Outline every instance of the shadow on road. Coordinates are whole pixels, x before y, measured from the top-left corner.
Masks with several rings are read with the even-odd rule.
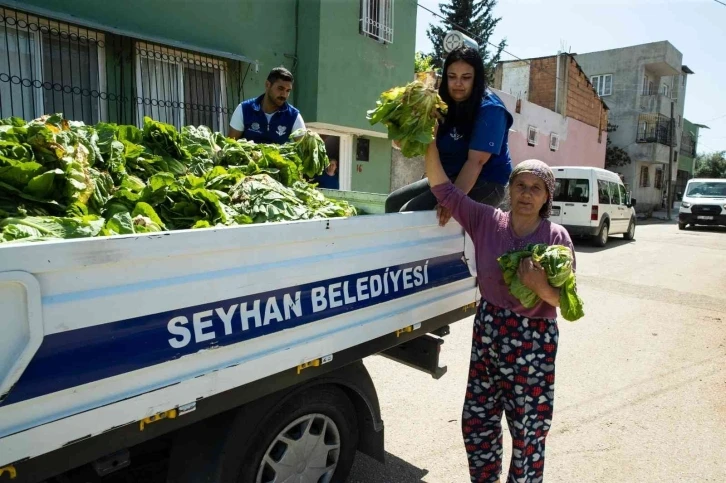
[[[592,244],[592,240],[586,239],[574,239],[573,241],[576,252],[591,253],[596,253],[604,251],[613,251],[633,243],[637,240],[637,230],[636,233],[636,240],[631,241],[625,240],[620,236],[614,237],[610,237],[606,246],[604,247],[597,247]]]
[[[698,232],[711,233],[726,233],[726,227],[716,226],[711,226],[701,225],[695,226],[689,225],[684,231]]]
[[[381,482],[392,483],[420,483],[423,477],[429,473],[428,470],[419,468],[387,452],[385,456],[386,461],[385,465],[361,453],[358,453],[349,477],[346,483],[377,483]]]

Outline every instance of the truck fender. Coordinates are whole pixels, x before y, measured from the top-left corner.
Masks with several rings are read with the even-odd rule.
[[[355,408],[359,430],[358,450],[384,463],[383,423],[380,416],[380,406],[373,382],[362,362],[358,361],[327,374],[296,386],[276,392],[229,411],[217,415],[181,429],[175,434],[170,455],[168,483],[188,483],[197,482],[220,483],[229,479],[224,460],[226,454],[241,458],[267,415],[275,413],[279,408],[302,392],[316,386],[329,385],[337,386],[345,392]]]

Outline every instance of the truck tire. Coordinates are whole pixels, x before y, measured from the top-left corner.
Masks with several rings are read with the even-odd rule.
[[[245,455],[237,483],[266,483],[282,481],[295,474],[308,476],[305,480],[324,483],[345,482],[353,464],[358,443],[358,429],[354,407],[344,392],[333,386],[321,386],[308,390],[286,403],[277,411],[266,418],[262,428],[254,438],[249,452]]]
[[[605,247],[607,243],[609,235],[609,224],[607,221],[603,223],[601,228],[599,232],[595,237],[593,241],[596,247]]]
[[[678,224],[679,230],[685,230],[687,228],[687,224],[685,223],[681,223],[679,222]]]
[[[294,475],[309,477],[300,481],[312,481],[324,483],[343,483],[347,478],[355,458],[359,436],[356,412],[352,402],[343,390],[333,385],[316,385],[294,395],[278,405],[267,406],[270,410],[261,413],[256,410],[239,418],[220,417],[216,420],[203,421],[180,440],[176,454],[172,453],[167,483],[264,483],[280,481],[298,481],[285,479]]]

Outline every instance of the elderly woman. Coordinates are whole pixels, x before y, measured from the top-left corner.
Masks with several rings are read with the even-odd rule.
[[[502,470],[502,414],[506,415],[513,442],[512,456],[508,482],[543,482],[545,442],[552,421],[556,356],[558,339],[556,309],[559,305],[559,289],[550,286],[543,268],[529,258],[522,261],[518,274],[522,282],[543,300],[533,308],[527,309],[508,291],[496,258],[511,250],[520,249],[531,243],[568,246],[574,252],[570,237],[564,228],[547,220],[550,214],[555,181],[552,171],[545,163],[535,160],[525,161],[514,168],[509,180],[510,211],[503,211],[475,201],[468,197],[452,183],[442,167],[436,143],[431,143],[426,154],[426,170],[432,190],[440,205],[448,209],[474,241],[479,287],[483,297],[474,322],[470,369],[462,418],[462,426],[472,482],[497,483]]]

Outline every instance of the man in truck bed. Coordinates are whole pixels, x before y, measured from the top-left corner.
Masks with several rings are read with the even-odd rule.
[[[294,80],[292,74],[286,69],[282,67],[277,67],[270,72],[265,83],[265,93],[259,97],[247,100],[238,105],[232,116],[228,136],[234,139],[244,138],[257,143],[269,143],[282,144],[288,142],[291,133],[298,129],[304,129],[305,125],[299,110],[289,104],[287,100],[293,87]]]

